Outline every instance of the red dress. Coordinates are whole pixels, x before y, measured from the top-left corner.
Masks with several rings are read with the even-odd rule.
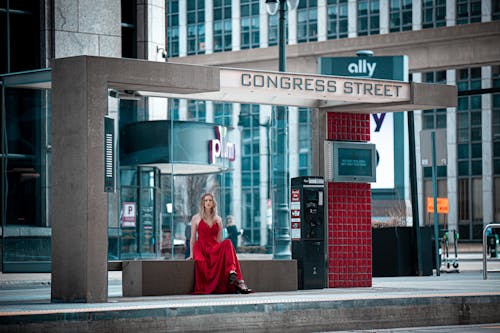
[[[229,275],[230,271],[235,271],[238,279],[243,280],[235,250],[230,240],[226,239],[219,243],[217,237],[219,230],[219,226],[216,222],[210,227],[205,221],[201,220],[198,224],[198,238],[194,245],[193,256],[195,263],[195,283],[194,294],[200,294],[223,293],[235,293],[235,285],[229,285]]]

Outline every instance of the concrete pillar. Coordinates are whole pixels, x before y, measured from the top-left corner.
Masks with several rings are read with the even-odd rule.
[[[268,31],[269,25],[268,23],[269,17],[267,13],[267,6],[265,2],[266,1],[260,1],[259,16],[259,30],[260,48],[264,48],[268,47]]]
[[[269,140],[272,128],[264,125],[271,125],[272,115],[272,106],[268,105],[260,105],[259,116],[259,122],[261,125],[259,128],[259,133],[260,141],[259,139],[260,161],[260,187],[259,194],[261,199],[260,202],[260,214],[261,218],[260,229],[260,245],[263,246],[267,244],[268,230],[268,226],[272,228],[272,214],[270,217],[268,213],[267,199],[270,199],[269,190],[271,180],[270,174],[272,171],[270,168],[270,160],[272,157],[272,153]]]
[[[492,94],[482,94],[482,167],[483,179],[482,183],[483,187],[483,225],[495,222],[494,219],[494,189],[493,166],[493,132],[492,123],[493,119],[492,112]],[[492,71],[490,66],[486,67],[482,67],[482,89],[487,89],[491,88],[491,83]]]
[[[424,183],[421,163],[420,132],[422,129],[422,110],[414,110],[414,127],[415,131],[414,135],[415,141],[415,153],[417,180],[417,192],[418,214],[420,218],[419,224],[423,225],[425,211],[425,208],[423,196],[423,183]],[[422,82],[422,73],[412,73],[412,81],[418,83]],[[411,198],[411,192],[410,195]]]
[[[357,36],[357,28],[358,30],[357,23],[357,1],[355,0],[348,0],[348,38],[358,37]]]
[[[447,108],[446,118],[447,116],[447,151],[448,155],[447,174],[447,185],[449,205],[448,224],[449,229],[454,229],[458,231],[458,181],[457,158],[457,153],[456,149],[457,145],[457,135],[456,131],[457,125],[456,108]],[[446,77],[447,79],[447,84],[452,85],[456,85],[456,71],[453,69],[447,71]]]
[[[241,18],[240,1],[238,0],[232,0],[232,6],[231,10],[232,10],[231,16],[232,20],[232,49],[233,51],[237,51],[241,49]]]
[[[412,30],[421,30],[422,28],[422,0],[413,0],[412,3]]]
[[[213,1],[209,0],[205,0],[205,54],[209,54],[213,53],[213,29],[214,25],[213,12]]]
[[[52,253],[51,298],[52,302],[107,302],[107,199],[104,190],[104,118],[107,107],[107,88],[87,83],[88,68],[85,57],[76,57],[54,62],[52,76],[52,144],[53,148],[52,165],[52,203],[51,207],[52,225]]]
[[[52,255],[51,298],[52,302],[107,302],[107,250],[108,244],[107,227],[107,196],[104,190],[104,120],[108,107],[108,88],[145,89],[150,86],[167,92],[178,87],[200,92],[215,90],[219,89],[219,69],[212,67],[205,67],[194,70],[192,66],[154,62],[147,62],[127,59],[80,56],[53,60],[52,67],[52,199],[51,204],[52,230]]]
[[[312,170],[312,175],[315,175],[324,177],[324,141],[326,140],[327,128],[327,112],[323,110],[319,109],[311,109],[311,120],[312,130],[311,134],[312,148],[311,158]]]
[[[297,9],[293,10],[289,10],[287,7],[288,19],[288,44],[291,45],[297,44]]]
[[[189,0],[179,0],[179,55],[180,57],[188,55],[187,54],[187,1]]]
[[[489,0],[482,0],[481,3],[481,22],[488,22],[492,21],[492,10],[491,6],[493,1]]]
[[[137,58],[163,62],[167,60],[162,57],[162,49],[165,49],[166,34],[165,21],[165,3],[160,1],[148,0],[137,1]]]
[[[318,18],[318,28],[317,26],[318,32],[318,41],[323,41],[327,40],[328,28],[327,5],[326,0],[318,0],[317,14]]]
[[[390,7],[389,0],[380,0],[380,9],[379,20],[380,34],[385,34],[389,33],[389,28],[390,30],[389,23],[389,19]]]
[[[455,26],[456,24],[456,0],[446,0],[446,26]]]

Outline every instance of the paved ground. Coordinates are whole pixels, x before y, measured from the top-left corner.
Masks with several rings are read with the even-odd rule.
[[[446,331],[444,326],[461,324],[460,329],[467,329],[471,332],[497,333],[498,325],[494,324],[500,322],[500,259],[487,260],[488,278],[484,281],[482,255],[476,251],[459,253],[459,272],[441,272],[440,276],[373,278],[373,286],[369,288],[340,288],[271,293],[257,293],[249,295],[193,295],[126,298],[121,295],[121,272],[109,272],[109,299],[108,303],[88,304],[56,304],[50,302],[50,274],[0,274],[0,332],[28,332],[33,330],[57,332],[83,331],[102,332],[121,332],[143,329],[149,332],[184,331],[197,332],[211,331],[228,332],[234,331],[249,332],[317,332],[321,331],[368,332],[456,332],[452,330]],[[420,330],[395,330],[396,327],[420,327]],[[432,330],[432,326],[438,326],[441,330]],[[488,324],[486,328],[476,324]]]

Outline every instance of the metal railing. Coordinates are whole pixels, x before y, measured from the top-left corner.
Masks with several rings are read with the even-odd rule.
[[[500,224],[489,224],[485,226],[483,230],[482,243],[483,249],[482,247],[483,257],[483,280],[486,280],[487,278],[487,238],[486,233],[489,228],[500,228]]]

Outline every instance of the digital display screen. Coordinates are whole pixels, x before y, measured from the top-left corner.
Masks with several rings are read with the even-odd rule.
[[[377,159],[376,148],[374,144],[363,142],[339,141],[325,141],[325,173],[328,181],[339,182],[372,183],[376,182],[376,171]]]
[[[338,175],[343,176],[372,176],[372,149],[362,149],[342,148],[338,148]]]

